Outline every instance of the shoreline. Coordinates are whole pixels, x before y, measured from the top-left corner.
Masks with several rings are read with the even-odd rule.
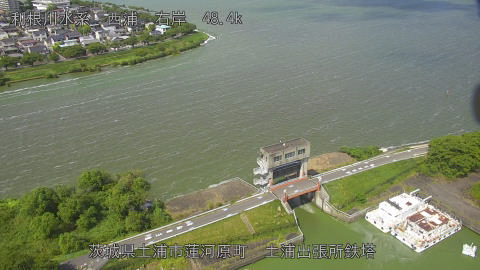
[[[107,53],[72,59],[68,61],[49,63],[49,62],[31,67],[24,67],[20,69],[11,70],[2,72],[7,79],[8,77],[8,72],[23,74],[22,71],[36,73],[29,77],[28,75],[24,78],[14,80],[6,81],[5,85],[0,86],[0,92],[8,91],[9,87],[16,83],[40,79],[58,79],[61,75],[70,74],[74,74],[91,73],[101,71],[101,67],[113,67],[127,65],[136,65],[136,64],[165,57],[175,53],[168,54],[164,52],[147,59],[147,57],[137,57],[134,55],[129,55],[139,49],[150,48],[158,44],[166,43],[170,40],[131,48],[126,50],[118,51],[112,51]],[[179,54],[185,51],[189,51],[207,43],[208,41],[217,39],[208,33],[195,29],[193,33],[183,36],[179,39],[174,41],[180,42],[197,33],[205,35],[203,41],[187,49],[178,51],[174,54]],[[109,56],[113,57],[106,63],[95,64],[97,63],[84,64],[84,62],[88,62],[101,61],[102,58],[108,57]],[[82,69],[65,70],[65,68],[73,68],[77,65],[85,65],[86,68]],[[66,66],[61,73],[51,69],[59,68],[61,64]],[[137,61],[120,61],[127,56]],[[100,69],[90,69],[93,67],[97,67]],[[120,54],[115,58],[115,53]]]
[[[197,29],[193,31],[198,32],[200,32],[207,35],[208,36],[207,40],[206,40],[200,45],[204,45],[206,44],[210,41],[212,40],[216,40],[217,38],[214,36],[206,32],[200,31],[198,31]]]

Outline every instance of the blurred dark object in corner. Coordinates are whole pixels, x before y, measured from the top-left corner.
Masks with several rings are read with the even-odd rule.
[[[477,9],[478,15],[480,18],[480,0],[475,1],[477,2]]]
[[[473,108],[475,116],[476,119],[479,124],[480,122],[480,84],[478,84],[475,89],[474,91],[473,100]],[[480,1],[480,0],[477,0],[477,2]]]

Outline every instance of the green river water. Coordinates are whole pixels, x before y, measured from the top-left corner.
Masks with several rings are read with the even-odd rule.
[[[430,269],[480,269],[480,258],[472,258],[461,254],[463,243],[480,243],[480,236],[464,226],[460,231],[436,245],[420,254],[413,251],[391,235],[383,233],[363,219],[350,224],[339,221],[321,211],[313,204],[308,204],[295,209],[299,223],[305,235],[305,244],[310,246],[311,252],[314,244],[340,244],[344,245],[356,243],[360,248],[363,243],[372,243],[376,246],[374,259],[368,259],[364,257],[352,259],[319,259],[297,258],[293,259],[273,258],[268,258],[249,266],[250,269],[294,269],[298,267],[302,269],[405,269],[413,270]]]

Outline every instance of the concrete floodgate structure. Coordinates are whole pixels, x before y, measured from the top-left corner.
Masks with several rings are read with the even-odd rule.
[[[440,211],[426,202],[430,197],[422,199],[413,195],[417,190],[409,194],[403,193],[380,203],[378,208],[367,213],[365,217],[367,221],[385,233],[389,232],[403,243],[417,252],[421,252],[460,230],[463,224],[447,214]]]
[[[310,155],[310,142],[302,137],[294,139],[263,147],[261,147],[259,151],[260,157],[257,158],[257,163],[259,167],[253,169],[253,174],[259,177],[253,180],[254,185],[261,186],[273,186],[274,182],[274,179],[282,177],[286,179],[303,178],[307,176],[307,166]]]

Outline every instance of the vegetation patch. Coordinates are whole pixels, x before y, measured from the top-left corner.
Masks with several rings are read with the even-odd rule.
[[[377,196],[392,186],[401,182],[416,173],[424,158],[418,158],[416,159],[409,159],[389,164],[328,183],[325,186],[330,196],[330,202],[337,208],[343,211],[347,211],[355,207],[364,208],[370,205],[368,198]]]
[[[277,245],[285,240],[288,235],[298,234],[298,229],[293,216],[285,212],[278,200],[272,202],[245,212],[244,212],[256,233],[252,235],[241,218],[240,214],[175,237],[162,242],[170,247],[175,245],[182,246],[189,244],[211,244],[215,245],[224,244],[244,244],[248,245],[246,252],[248,254],[253,251],[257,254],[266,251],[265,246],[271,242]],[[129,259],[111,260],[103,269],[136,269],[143,265],[148,265],[148,269],[182,269],[187,268],[190,264],[189,260],[183,257],[174,259],[167,256],[167,259],[150,258],[148,259]],[[264,243],[255,249],[253,243]],[[154,249],[151,249],[149,255],[152,255]],[[225,265],[222,259],[221,264]]]
[[[480,182],[473,185],[472,186],[468,191],[468,194],[474,199],[476,204],[479,206],[480,206]]]
[[[56,269],[59,262],[55,259],[64,259],[66,255],[86,249],[90,243],[104,243],[114,239],[164,225],[171,222],[171,218],[165,211],[163,201],[153,201],[151,206],[146,205],[146,193],[150,187],[140,171],[130,171],[114,177],[101,170],[91,170],[83,173],[78,180],[77,187],[59,186],[52,188],[41,187],[35,189],[18,199],[6,199],[0,201],[0,243],[4,248],[0,250],[0,269]]]
[[[378,155],[382,153],[382,151],[377,146],[359,147],[350,148],[345,146],[343,146],[338,150],[341,152],[345,153],[358,160],[358,161],[368,159]]]
[[[471,172],[480,169],[480,131],[470,133],[457,136],[451,135],[434,139],[431,140],[429,144],[429,153],[424,165],[422,168],[422,172],[430,176],[443,176],[449,179],[454,179],[458,177],[465,177]]]

